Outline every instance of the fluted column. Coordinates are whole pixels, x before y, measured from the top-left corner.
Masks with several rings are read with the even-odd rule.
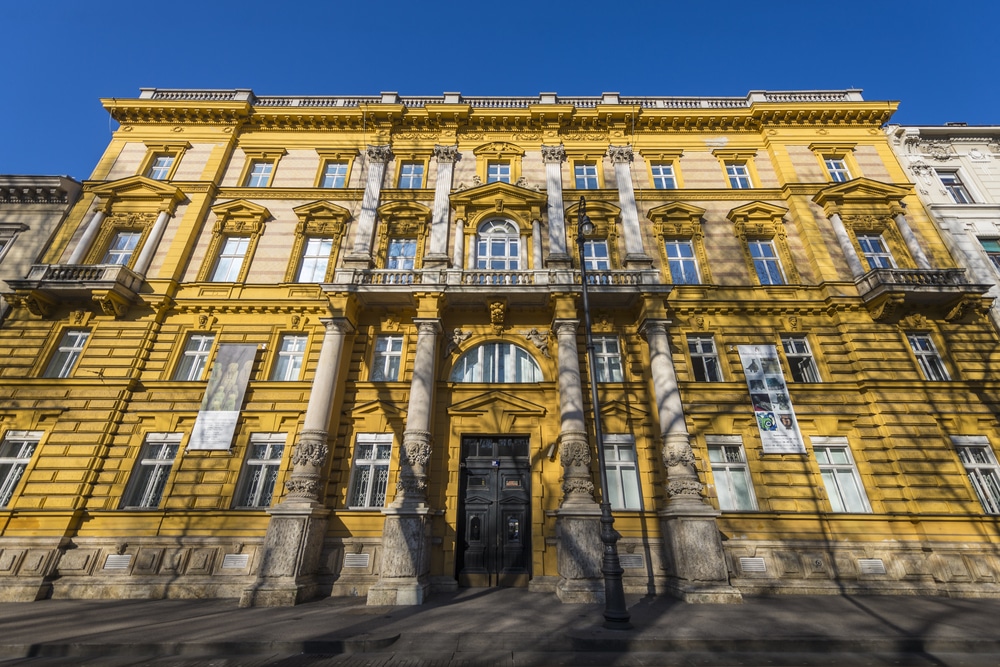
[[[430,420],[432,412],[437,348],[441,325],[438,319],[414,319],[418,332],[407,412],[406,426],[403,435],[403,444],[400,459],[400,474],[397,486],[397,494],[392,504],[392,508],[426,508],[427,466],[431,452]]]
[[[639,223],[637,205],[629,166],[633,159],[633,152],[631,146],[610,146],[608,152],[613,165],[618,187],[626,254],[624,262],[626,268],[647,268],[651,266],[652,262],[651,258],[645,253]]]
[[[157,250],[171,215],[167,210],[160,211],[145,241],[138,257],[133,267],[133,271],[137,274],[145,277],[154,256]]]
[[[932,268],[928,258],[915,235],[906,218],[904,213],[900,210],[894,217],[897,227],[911,255],[914,259],[919,269],[928,270]]]
[[[542,156],[546,171],[547,209],[549,240],[549,250],[548,265],[559,267],[568,267],[570,263],[570,257],[567,251],[567,246],[562,184],[562,163],[567,159],[563,145],[553,146],[542,145],[541,150]],[[540,263],[536,268],[542,268]]]
[[[377,211],[383,179],[387,163],[394,157],[389,145],[373,146],[369,145],[366,151],[368,166],[367,178],[352,251],[345,259],[345,263],[350,264],[357,268],[368,268],[371,264],[371,251]]]
[[[100,229],[102,222],[106,215],[104,210],[100,209],[96,209],[81,238],[67,262],[69,264],[80,264],[84,260]]]
[[[583,396],[577,341],[578,320],[556,320],[552,326],[557,338],[558,386],[561,422],[560,435],[560,458],[563,468],[563,499],[560,507],[587,506],[596,506],[594,495],[594,486],[591,476],[591,453],[584,419]]]
[[[857,252],[852,243],[849,235],[839,213],[834,212],[829,217],[832,224],[835,235],[843,253],[849,265],[852,275],[855,279],[859,278],[865,274],[866,270],[858,256]]]
[[[450,197],[453,175],[454,165],[461,157],[457,146],[435,145],[434,154],[437,164],[437,174],[435,186],[435,194],[430,232],[429,247],[424,259],[424,266],[429,268],[434,266],[443,267],[447,265],[447,243],[450,213]]]

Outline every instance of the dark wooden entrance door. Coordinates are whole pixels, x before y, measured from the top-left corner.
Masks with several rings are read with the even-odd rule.
[[[530,473],[529,440],[528,436],[463,436],[458,543],[459,547],[457,563],[459,585],[474,587],[504,587],[527,586],[530,575]]]

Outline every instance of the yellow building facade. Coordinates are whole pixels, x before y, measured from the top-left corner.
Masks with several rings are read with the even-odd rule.
[[[137,98],[103,101],[119,128],[45,257],[4,296],[13,306],[0,331],[0,600],[58,597],[233,597],[245,606],[291,604],[322,595],[366,595],[370,604],[420,604],[431,592],[463,586],[523,586],[573,602],[602,598],[597,465],[589,374],[595,373],[609,487],[627,591],[672,594],[690,601],[731,601],[760,592],[1000,595],[997,514],[1000,510],[998,336],[986,314],[992,301],[955,264],[880,130],[896,105],[863,100],[859,91],[753,92],[744,98],[592,97],[472,98],[449,92],[439,97],[258,97],[250,91],[143,90]],[[587,269],[595,363],[589,369],[581,300],[581,260]]]

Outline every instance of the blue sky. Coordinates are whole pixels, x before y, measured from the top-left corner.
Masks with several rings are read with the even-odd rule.
[[[137,96],[140,88],[250,88],[260,95],[357,95],[393,91],[406,95],[435,95],[449,90],[471,95],[535,95],[544,90],[566,95],[597,95],[608,90],[630,95],[744,96],[750,90],[862,88],[867,100],[896,100],[902,103],[892,122],[907,124],[939,124],[950,121],[1000,125],[999,57],[994,40],[1000,4],[990,0],[959,2],[798,1],[616,2],[534,0],[407,2],[387,0],[361,2],[226,0],[45,0],[6,0],[0,12],[4,80],[0,91],[0,174],[61,174],[87,179],[110,138],[113,126],[98,99]]]

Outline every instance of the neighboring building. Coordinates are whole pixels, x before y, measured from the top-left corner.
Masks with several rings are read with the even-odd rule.
[[[136,99],[103,100],[119,128],[64,226],[26,279],[12,282],[16,307],[0,332],[0,598],[238,596],[243,605],[286,605],[319,595],[366,595],[370,604],[417,604],[430,592],[464,586],[525,586],[575,602],[602,597],[592,417],[582,319],[577,225],[583,196],[594,231],[580,240],[587,268],[607,468],[627,591],[675,594],[689,601],[737,601],[744,592],[1000,594],[997,515],[1000,511],[997,340],[983,286],[957,268],[881,131],[897,105],[864,101],[858,91],[753,92],[745,98],[597,97],[467,98],[452,92],[439,97],[257,97],[250,91],[146,90]]]
[[[80,184],[71,178],[59,176],[24,176],[0,175],[0,287],[7,291],[4,281],[24,277],[32,264],[36,262],[46,248],[54,232],[63,221],[80,194]],[[11,306],[0,293],[0,324]]]
[[[892,145],[905,168],[908,178],[915,183],[918,195],[940,229],[944,240],[952,254],[968,271],[971,281],[992,285],[988,295],[994,298],[1000,295],[997,284],[1000,279],[1000,126],[969,126],[963,123],[952,123],[944,126],[907,127],[894,125],[886,127]],[[990,316],[1000,327],[1000,302],[994,300]]]

